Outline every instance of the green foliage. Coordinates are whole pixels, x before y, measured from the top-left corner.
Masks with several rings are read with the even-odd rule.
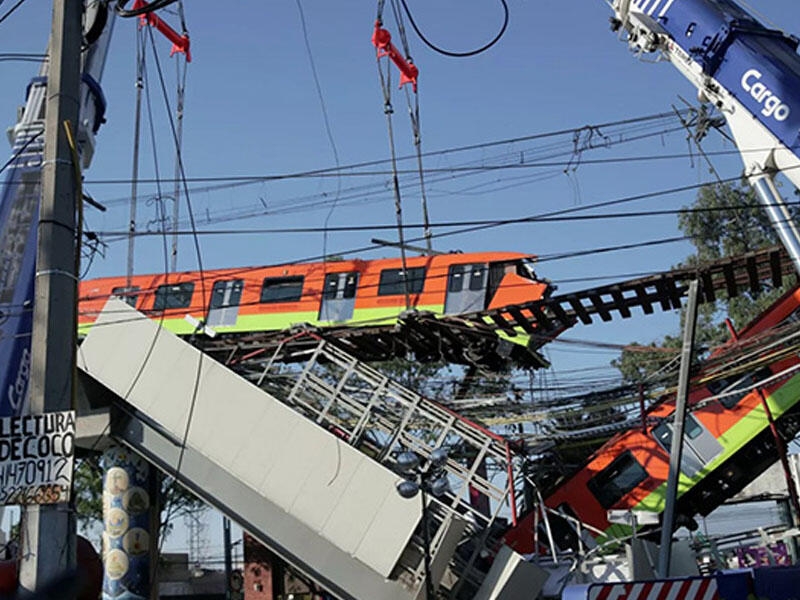
[[[701,188],[693,205],[679,215],[679,227],[686,235],[691,237],[697,253],[687,260],[687,265],[750,252],[776,243],[777,239],[766,213],[759,203],[754,191],[749,186],[742,184],[738,186],[720,183]]]
[[[697,251],[685,259],[680,266],[693,266],[722,258],[758,250],[778,243],[778,238],[765,211],[750,186],[743,182],[738,185],[720,183],[703,187],[699,192],[696,201],[679,215],[679,227],[692,241]],[[787,284],[780,288],[772,288],[770,281],[765,281],[757,295],[745,288],[737,298],[723,298],[714,304],[707,304],[699,306],[696,333],[696,346],[700,350],[718,345],[730,336],[724,320],[727,316],[736,329],[740,329],[760,314],[792,284]],[[611,362],[626,381],[638,383],[653,378],[680,352],[682,335],[669,336],[646,347],[633,343]],[[791,217],[796,220],[800,217],[800,208],[795,204],[790,207]]]
[[[666,336],[661,344],[653,343],[647,346],[634,342],[625,347],[619,357],[611,361],[611,365],[619,370],[624,380],[631,383],[641,383],[649,380],[657,373],[662,371],[673,361],[675,353],[679,351],[681,343],[678,337]]]
[[[90,454],[77,462],[73,476],[73,499],[79,526],[84,530],[88,530],[102,522],[102,471],[99,465],[99,454]]]
[[[100,464],[100,454],[92,453],[81,459],[76,465],[73,478],[73,498],[79,527],[84,531],[89,531],[102,526],[103,516],[103,504],[102,499],[103,493],[102,468]],[[187,512],[195,511],[205,506],[201,500],[170,478],[162,478],[160,504],[162,508],[161,534],[166,535],[172,528],[172,519]],[[171,522],[165,522],[167,518]]]

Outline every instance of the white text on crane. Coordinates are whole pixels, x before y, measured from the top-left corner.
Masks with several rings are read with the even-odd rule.
[[[763,83],[759,82],[763,74],[756,69],[751,69],[746,71],[741,80],[741,84],[744,90],[748,92],[757,101],[765,107],[760,113],[766,117],[774,116],[777,121],[785,121],[790,115],[790,108]]]

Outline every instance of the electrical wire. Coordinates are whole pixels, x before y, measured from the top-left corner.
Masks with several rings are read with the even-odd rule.
[[[0,17],[0,24],[10,17],[26,0],[18,0],[18,2],[12,6],[9,10]]]
[[[234,176],[209,176],[185,178],[190,182],[233,182],[234,186],[265,182],[322,177],[340,177],[339,171],[353,171],[361,168],[392,163],[390,159],[377,159],[342,166],[338,168],[331,167],[291,173],[270,175]],[[483,150],[499,146],[517,144],[573,134],[583,128],[560,130],[455,147],[421,153],[423,158],[439,157],[476,150]],[[668,112],[599,124],[593,127],[608,129],[617,126],[638,125],[649,122],[676,118],[674,112]],[[538,163],[515,160],[513,164],[489,166],[487,170],[505,168],[518,168],[526,165],[564,167],[568,162]],[[592,161],[598,164],[609,162],[635,162],[639,160],[659,160],[662,155],[647,155],[641,159],[633,157]],[[87,179],[86,183],[98,185],[130,184],[130,179],[114,179]],[[357,172],[354,173],[341,173],[341,176],[362,177],[368,175],[387,175],[392,171]],[[416,159],[416,154],[397,156],[398,163]],[[683,126],[668,130],[662,129],[651,135],[660,136],[669,131],[684,131]],[[104,202],[106,205],[127,202],[129,197]],[[454,169],[426,169],[426,172],[449,172]],[[739,154],[737,150],[716,153],[727,155]],[[686,154],[666,155],[671,158],[685,158]],[[139,183],[154,183],[149,179],[140,179]],[[519,152],[513,152],[514,157],[519,157]],[[162,179],[161,181],[168,182],[173,180]],[[459,170],[469,170],[467,166]],[[527,155],[530,151],[522,151]],[[415,169],[408,173],[416,173]],[[213,191],[207,189],[197,191]]]
[[[676,215],[720,213],[772,206],[759,204],[733,204],[725,206],[670,209],[658,209],[639,211],[618,212],[588,215],[544,216],[534,215],[510,219],[506,224],[511,225],[527,223],[570,222],[605,220],[619,220],[633,218],[647,218]],[[394,224],[380,223],[352,225],[326,227],[285,227],[246,229],[219,229],[194,231],[188,230],[179,230],[177,235],[226,236],[280,234],[300,234],[330,232],[352,232],[393,230],[396,226]],[[475,220],[445,221],[432,223],[438,228],[446,228],[497,224],[497,219],[477,219]],[[94,234],[114,238],[128,235],[124,230],[96,230]],[[420,223],[405,223],[406,229],[420,229],[424,231],[430,224]],[[140,231],[132,234],[141,237],[150,237],[161,233],[150,231]],[[789,206],[800,206],[800,200],[783,204]]]
[[[236,212],[230,213],[230,217],[217,214],[213,218],[209,217],[208,222],[214,221],[218,222],[226,220],[236,220],[240,218],[248,218],[263,214],[263,210],[259,209],[258,211],[247,211],[241,212],[240,210],[238,216]],[[285,210],[281,212],[292,212],[303,209],[305,207],[309,209],[311,205],[305,206],[307,205],[295,199],[293,199],[294,206],[290,209]],[[270,210],[270,214],[277,214],[282,211],[276,209]],[[516,166],[511,168],[517,168]]]
[[[159,78],[162,95],[168,117],[173,141],[176,151],[176,159],[181,177],[180,178],[185,196],[190,223],[192,230],[196,232],[197,230],[191,197],[189,193],[182,156],[175,125],[166,91],[166,86],[157,52],[155,50],[155,43],[151,29],[149,29],[151,45],[154,55],[154,60]],[[200,282],[205,297],[205,283],[202,253],[198,236],[194,235],[193,239],[195,252],[195,256],[201,277]],[[203,312],[203,321],[207,318],[208,307]],[[170,0],[172,2],[178,0]]]
[[[476,49],[462,52],[457,52],[446,50],[433,43],[425,36],[417,25],[407,5],[406,0],[400,0],[405,11],[414,30],[426,46],[438,53],[446,56],[459,58],[475,56],[488,50],[500,41],[506,30],[510,20],[509,9],[506,0],[500,0],[503,10],[503,22],[499,31],[494,38],[484,45]]]
[[[0,62],[9,62],[13,61],[20,62],[35,62],[39,63],[49,58],[48,54],[22,53],[0,53]]]
[[[296,0],[296,5],[298,10],[306,53],[309,63],[320,107],[326,134],[334,160],[337,175],[336,180],[336,190],[321,228],[322,236],[322,255],[326,257],[328,249],[329,223],[333,215],[339,200],[342,188],[341,165],[337,147],[332,130],[325,100],[311,47],[305,15],[302,5],[301,0]],[[323,276],[324,285],[327,286],[327,261],[323,267],[324,271]]]
[[[154,0],[149,4],[137,9],[126,9],[124,8],[128,1],[129,0],[117,0],[116,7],[116,12],[122,17],[129,18],[150,13],[170,5],[179,1],[177,0]]]

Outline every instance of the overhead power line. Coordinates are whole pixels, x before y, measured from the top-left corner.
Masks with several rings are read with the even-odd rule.
[[[261,174],[246,176],[220,176],[186,177],[186,181],[192,183],[221,183],[228,182],[242,185],[267,181],[323,177],[353,176],[382,175],[390,174],[391,170],[371,172],[352,171],[369,167],[390,164],[390,158],[366,161],[338,166],[281,174]],[[423,152],[422,158],[437,157],[459,153],[558,137],[562,136],[573,136],[587,127],[560,130],[455,147]],[[675,112],[666,112],[589,126],[593,130],[601,130],[619,126],[639,125],[656,121],[675,122]],[[86,179],[85,184],[100,185],[131,184],[130,179]],[[416,153],[397,157],[398,162],[413,161],[417,159]],[[526,164],[536,165],[535,161],[525,158],[521,163],[517,160],[514,164],[522,166]],[[140,178],[138,183],[156,183],[153,179]],[[570,161],[564,161],[549,166],[566,166]],[[168,183],[175,181],[159,177],[159,183]],[[519,151],[509,153],[519,159]],[[683,126],[674,128],[674,131],[683,131]],[[664,131],[660,130],[652,135],[662,135]],[[503,165],[497,165],[490,168],[499,169]],[[416,175],[417,171],[413,169],[408,172]],[[532,151],[523,150],[526,155]],[[572,137],[567,144],[572,145]],[[450,172],[446,167],[442,172]],[[681,111],[677,114],[683,114],[687,111]],[[609,132],[609,136],[616,135]],[[476,166],[473,170],[480,168]],[[586,160],[581,161],[586,164]]]
[[[568,222],[633,218],[645,218],[670,215],[711,213],[764,207],[759,203],[754,204],[740,204],[721,207],[712,207],[669,209],[659,209],[643,211],[618,212],[590,215],[538,216],[528,216],[504,221],[503,225],[510,225],[541,222]],[[385,230],[395,230],[396,225],[387,223],[322,227],[287,227],[244,229],[184,230],[176,231],[177,235],[222,236],[278,234],[300,234],[330,232],[351,232]],[[444,221],[431,223],[438,228],[491,225],[499,224],[496,219],[481,219],[476,220]],[[94,234],[104,236],[127,236],[129,232],[122,230],[97,230]],[[161,231],[138,231],[132,235],[144,237],[161,236]],[[409,229],[425,229],[425,223],[410,223],[403,226]],[[800,201],[786,203],[786,204],[800,206]]]

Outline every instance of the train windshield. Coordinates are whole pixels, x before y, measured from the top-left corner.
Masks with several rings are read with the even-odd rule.
[[[627,450],[612,461],[610,465],[601,471],[587,482],[587,486],[603,508],[609,509],[647,478],[647,473],[644,468],[633,455],[631,451]]]
[[[535,261],[530,258],[525,258],[516,262],[516,274],[527,279],[534,280],[538,280],[534,267]]]

